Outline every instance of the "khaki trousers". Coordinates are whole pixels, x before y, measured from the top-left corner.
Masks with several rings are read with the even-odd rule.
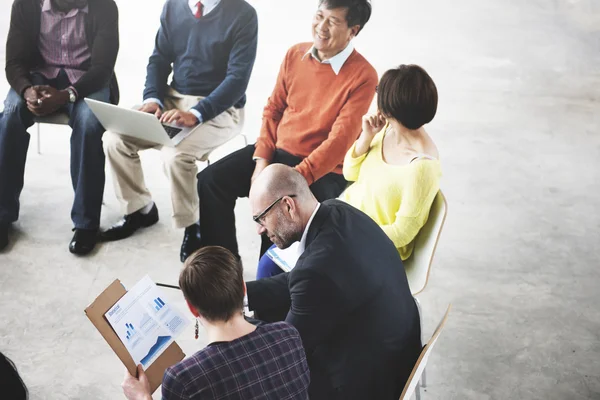
[[[115,192],[124,214],[130,214],[144,207],[152,201],[151,194],[146,186],[138,151],[154,148],[161,151],[164,171],[170,183],[172,206],[172,220],[174,227],[181,228],[189,226],[199,221],[199,203],[197,189],[197,160],[205,161],[213,150],[228,141],[241,132],[243,111],[232,107],[211,120],[204,123],[175,147],[168,147],[140,139],[123,136],[107,131],[103,137],[105,154],[111,168]],[[164,100],[165,110],[176,109],[186,111],[198,103],[204,97],[184,95],[170,89]]]

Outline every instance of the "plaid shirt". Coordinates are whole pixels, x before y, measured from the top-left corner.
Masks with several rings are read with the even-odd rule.
[[[308,367],[299,332],[292,326],[284,321],[260,326],[253,332],[230,342],[219,342],[211,344],[191,357],[167,369],[162,383],[162,395],[164,400],[215,399],[232,400],[267,399],[280,400],[291,399],[308,400],[308,388],[310,380]]]
[[[85,16],[88,12],[88,6],[81,9],[72,9],[66,14],[52,9],[51,0],[43,0],[40,24],[39,49],[45,66],[36,70],[49,79],[57,78],[60,69],[64,69],[71,84],[75,84],[85,72],[81,68],[91,57],[91,52],[86,38],[85,27]]]

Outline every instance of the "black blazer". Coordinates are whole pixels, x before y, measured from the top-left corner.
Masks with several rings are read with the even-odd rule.
[[[311,371],[310,399],[397,399],[421,351],[420,326],[418,313],[399,254],[393,243],[370,217],[350,205],[337,200],[329,200],[322,203],[309,228],[304,252],[292,272],[247,283],[249,307],[258,313],[267,312],[281,306],[290,308],[285,320],[295,326],[300,333]]]
[[[91,55],[91,62],[84,67],[87,71],[74,86],[81,99],[93,93],[110,84],[111,102],[116,105],[119,100],[119,92],[114,69],[119,47],[118,14],[117,6],[113,0],[88,0],[88,13],[86,17],[86,37],[90,47]],[[40,0],[15,0],[12,6],[11,18],[6,47],[6,76],[9,83],[14,90],[21,95],[26,88],[32,85],[29,77],[31,71],[43,63],[38,46],[38,41],[40,30],[41,4]]]

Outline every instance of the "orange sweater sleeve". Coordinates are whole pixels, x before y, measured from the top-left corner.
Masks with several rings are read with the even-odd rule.
[[[345,155],[360,133],[362,117],[368,110],[374,97],[378,79],[377,74],[374,69],[370,69],[368,73],[352,92],[339,113],[326,140],[311,152],[295,169],[305,177],[309,185],[335,169],[338,165],[342,164]]]
[[[263,111],[263,120],[261,130],[255,146],[255,151],[253,157],[259,157],[271,161],[276,148],[277,136],[277,129],[287,105],[287,98],[288,92],[286,84],[287,65],[290,54],[289,50],[281,65],[274,89]]]

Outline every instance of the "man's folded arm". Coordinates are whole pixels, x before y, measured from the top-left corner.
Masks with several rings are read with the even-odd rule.
[[[107,86],[112,78],[119,48],[119,37],[118,10],[114,1],[108,1],[103,4],[98,23],[97,31],[91,51],[91,64],[89,68],[85,73],[73,86],[76,91],[79,98],[83,98]]]
[[[308,355],[320,344],[329,338],[342,316],[346,315],[347,305],[340,301],[339,291],[335,283],[328,277],[312,270],[304,270],[294,276],[294,282],[291,289],[291,308],[285,320],[297,328],[300,334],[305,349]]]
[[[172,63],[175,58],[172,44],[168,35],[167,26],[167,15],[169,2],[166,2],[160,20],[160,26],[155,39],[155,46],[152,54],[149,59],[143,96],[144,100],[151,98],[159,99],[159,104],[163,104],[168,85],[167,81],[172,69]]]
[[[290,296],[288,282],[289,273],[283,273],[272,277],[246,282],[248,302],[248,308],[253,311],[260,310],[279,309],[286,304],[289,306],[290,300]]]
[[[277,129],[287,105],[287,99],[288,91],[286,81],[288,59],[290,55],[290,51],[288,51],[281,65],[274,89],[268,100],[263,112],[263,121],[260,133],[256,143],[256,148],[253,157],[271,161],[276,148],[277,136]]]
[[[32,85],[29,78],[31,63],[31,59],[33,55],[33,50],[31,47],[32,40],[30,40],[31,32],[27,30],[27,23],[24,18],[24,12],[21,8],[24,3],[15,1],[12,6],[10,24],[7,38],[6,49],[6,62],[5,69],[7,81],[14,90],[22,96],[26,88]]]

